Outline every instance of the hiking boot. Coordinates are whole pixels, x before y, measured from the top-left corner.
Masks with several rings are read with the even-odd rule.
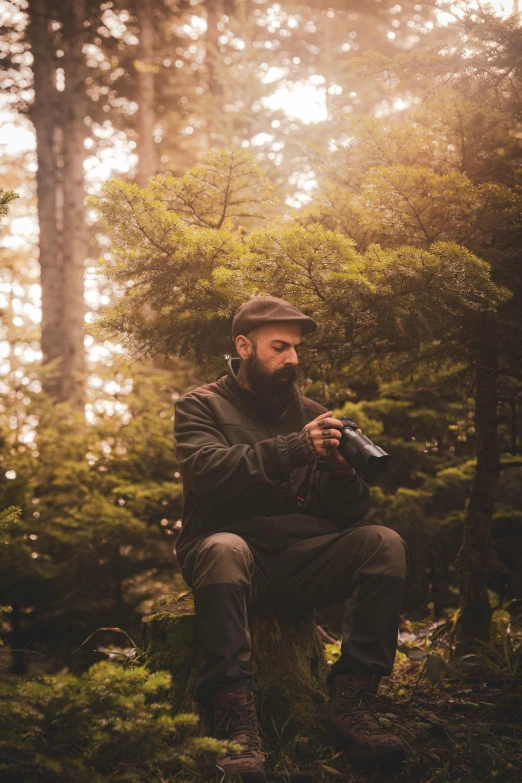
[[[386,731],[380,723],[375,712],[374,699],[380,678],[361,672],[350,674],[338,674],[330,685],[330,697],[325,707],[326,723],[331,732],[354,757],[362,761],[389,762],[399,762],[405,757],[405,745],[399,737]]]
[[[246,685],[238,688],[222,688],[211,698],[211,708],[213,723],[213,736],[219,739],[233,741],[242,745],[242,750],[237,754],[226,754],[218,758],[216,763],[228,776],[238,776],[243,783],[265,783],[266,779],[264,769],[264,757],[262,753],[257,721],[254,694]]]

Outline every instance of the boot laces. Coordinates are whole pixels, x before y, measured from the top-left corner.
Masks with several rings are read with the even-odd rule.
[[[379,733],[383,735],[386,731],[379,722],[375,712],[372,696],[366,688],[354,688],[347,691],[342,689],[339,696],[346,701],[341,701],[337,708],[343,718],[349,717],[353,726],[362,730],[366,730],[366,735],[375,734]]]
[[[253,703],[248,703],[244,705],[232,706],[223,711],[218,717],[215,727],[218,739],[233,739],[233,735],[241,735],[242,738],[240,742],[244,749],[241,755],[253,755],[258,749],[259,739]]]

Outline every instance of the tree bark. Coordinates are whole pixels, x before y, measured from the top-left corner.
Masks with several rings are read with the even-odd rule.
[[[61,96],[56,87],[56,43],[50,30],[50,21],[56,18],[56,7],[45,0],[34,0],[28,6],[30,21],[28,35],[32,47],[35,96],[31,117],[35,128],[38,165],[37,176],[37,191],[39,227],[39,254],[42,296],[42,350],[44,363],[57,362],[50,374],[45,377],[45,390],[59,401],[69,400],[78,407],[83,407],[85,364],[84,341],[84,267],[87,250],[85,223],[84,146],[84,123],[85,105],[83,47],[85,9],[83,0],[64,0],[59,8],[63,29],[65,88]]]
[[[84,0],[68,0],[65,12],[64,30],[67,34],[64,57],[65,85],[63,96],[64,119],[63,124],[63,243],[64,265],[63,314],[63,366],[59,398],[69,400],[79,407],[83,406],[85,375],[84,326],[85,315],[84,292],[84,273],[87,250],[85,219],[85,187],[83,166],[85,155],[84,141],[85,135],[85,100],[83,44],[84,36],[85,5]]]
[[[138,4],[137,16],[139,28],[138,60],[135,65],[137,71],[138,91],[138,169],[136,178],[137,184],[141,187],[146,187],[150,177],[154,175],[156,167],[154,137],[155,107],[154,50],[154,29],[151,0],[141,0]]]
[[[221,0],[205,0],[204,4],[206,9],[207,19],[206,42],[206,60],[209,90],[213,96],[221,94],[222,90],[216,75],[216,67],[215,65],[219,49],[219,35],[218,24],[223,12],[222,4]]]
[[[208,87],[210,98],[208,110],[207,131],[209,148],[222,145],[223,141],[219,132],[220,125],[216,118],[221,118],[223,89],[218,76],[217,69],[219,54],[219,35],[218,24],[223,14],[223,5],[222,0],[204,0],[207,19],[206,42],[206,63]]]
[[[494,319],[485,319],[481,330],[478,354],[476,362],[475,444],[477,462],[466,514],[462,543],[458,558],[458,570],[460,597],[460,611],[456,638],[457,652],[461,654],[472,651],[476,645],[476,639],[488,642],[491,616],[491,611],[487,588],[487,565],[493,530],[493,519],[499,470],[499,454],[497,424],[498,384],[498,358]]]
[[[280,729],[289,716],[293,716],[287,732],[299,732],[314,743],[328,742],[328,734],[322,727],[322,706],[325,702],[326,680],[328,673],[323,647],[318,635],[313,610],[298,609],[285,612],[270,608],[259,608],[250,612],[250,627],[252,642],[252,665],[260,690],[257,700],[259,722],[266,733],[274,734],[274,726]],[[172,703],[175,711],[200,711],[193,699],[194,686],[197,672],[202,662],[198,646],[192,598],[189,593],[178,600],[161,607],[156,614],[144,618],[142,628],[142,642],[152,669],[169,671],[172,675]]]
[[[41,274],[42,308],[42,329],[41,346],[45,363],[54,362],[61,359],[62,335],[62,321],[60,304],[63,300],[63,265],[57,232],[57,177],[54,141],[56,121],[56,80],[55,54],[49,29],[49,16],[46,0],[34,0],[29,6],[30,21],[28,31],[33,57],[35,99],[30,114],[35,130],[38,167],[36,177],[39,232],[39,259]],[[53,375],[45,378],[45,390],[52,395],[57,395],[60,384],[61,367],[57,367]]]

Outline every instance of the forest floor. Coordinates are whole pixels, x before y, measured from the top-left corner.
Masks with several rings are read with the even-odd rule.
[[[487,783],[522,782],[522,679],[514,677],[486,681],[471,677],[465,680],[444,679],[434,686],[424,678],[416,685],[422,664],[405,660],[396,665],[392,676],[382,682],[378,699],[378,709],[381,721],[386,727],[400,735],[408,746],[408,757],[399,769],[363,767],[350,762],[347,755],[326,747],[318,759],[308,763],[297,763],[299,743],[274,743],[268,764],[276,773],[272,779],[300,782],[324,781],[342,783],[380,783],[384,781],[410,783]]]
[[[361,765],[351,761],[348,755],[329,746],[317,747],[310,739],[293,736],[290,725],[276,736],[264,737],[263,748],[267,754],[268,781],[291,783],[424,783],[522,783],[522,672],[517,671],[518,656],[509,654],[501,644],[485,650],[484,657],[471,656],[461,665],[428,680],[425,657],[412,661],[408,655],[398,652],[393,674],[381,681],[377,703],[378,716],[385,727],[401,736],[407,746],[408,756],[399,769],[381,768]],[[448,656],[442,642],[438,649],[431,647],[431,653],[441,661]],[[184,783],[190,780],[181,772],[174,780]],[[196,775],[192,780],[210,782],[211,777]],[[214,780],[224,783],[226,779],[218,776]]]

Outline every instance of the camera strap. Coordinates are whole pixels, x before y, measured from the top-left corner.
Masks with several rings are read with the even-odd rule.
[[[304,479],[301,483],[297,491],[297,505],[300,510],[304,508],[307,496],[310,488],[312,477],[312,472],[314,469],[315,462],[310,462],[307,471],[306,475]]]

